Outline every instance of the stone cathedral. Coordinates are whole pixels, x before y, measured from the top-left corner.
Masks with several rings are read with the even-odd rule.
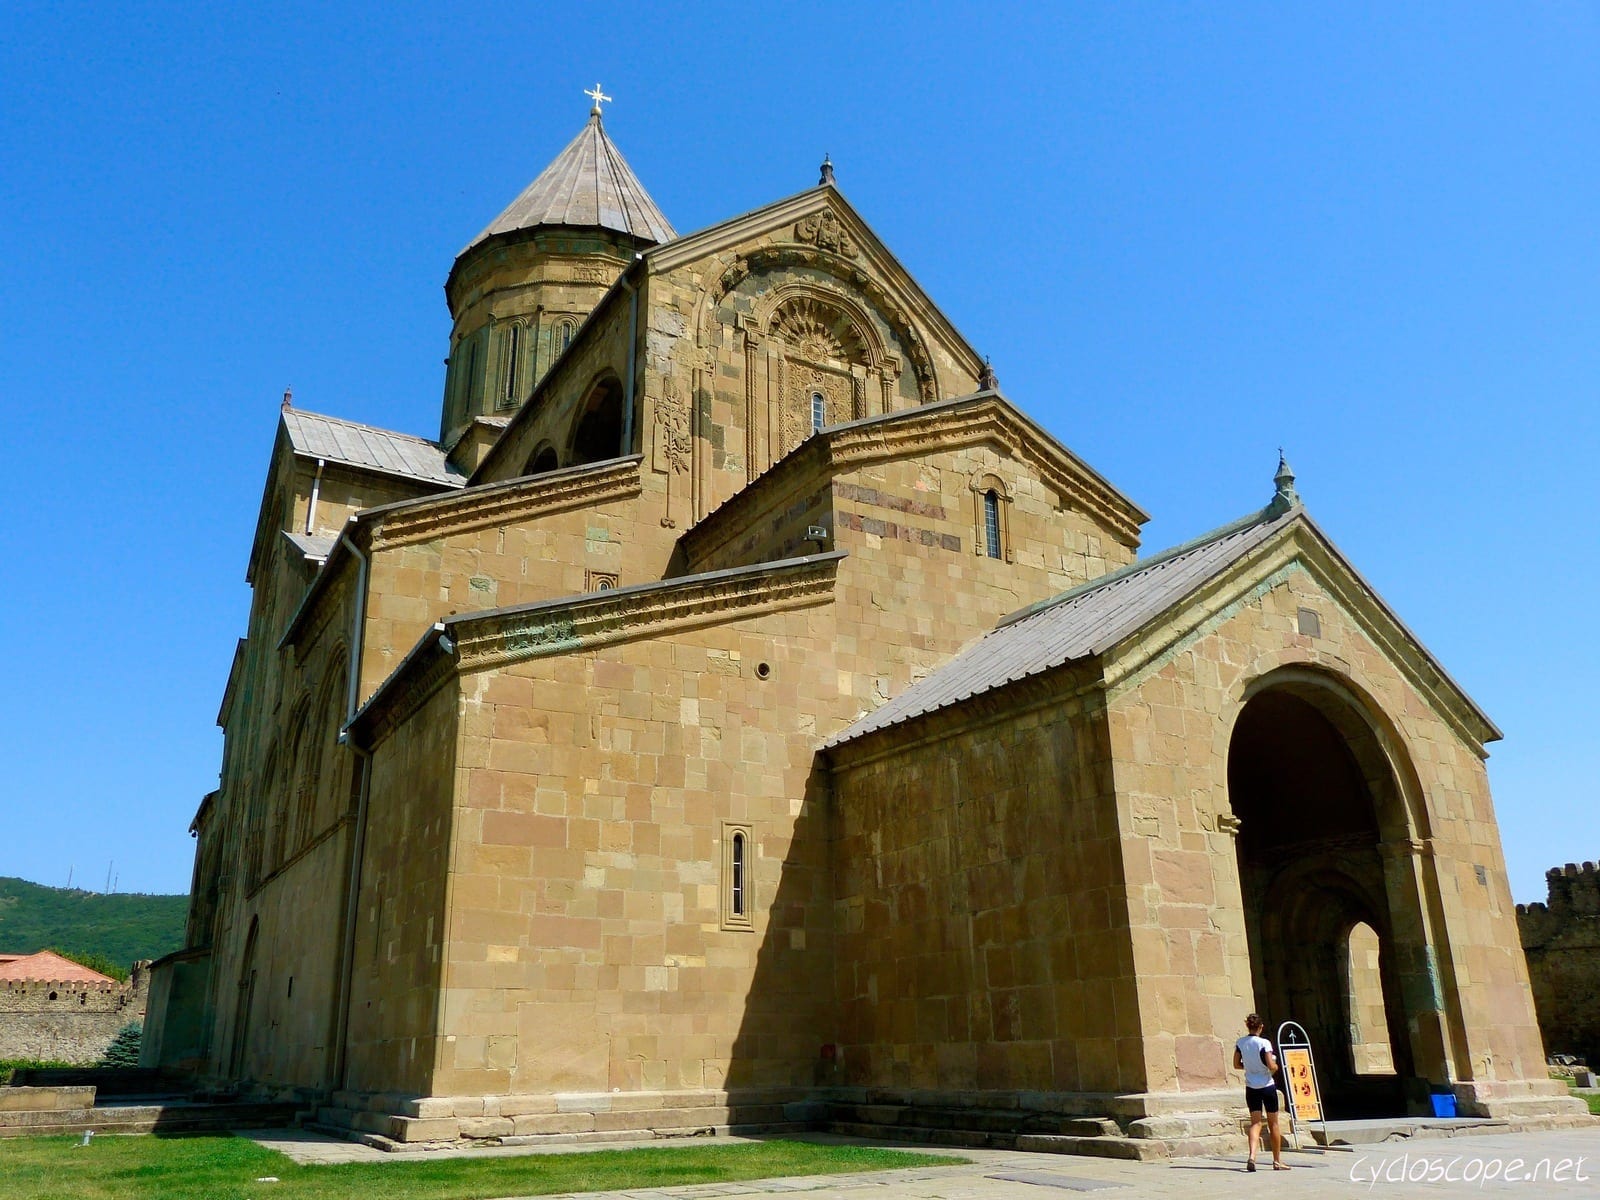
[[[254,604],[219,703],[225,742],[219,787],[200,803],[188,946],[154,968],[145,1062],[189,1069],[208,1088],[300,1097],[322,1123],[379,1141],[617,1137],[732,1128],[947,1133],[1014,1145],[1148,1155],[1236,1139],[1243,1094],[1230,1052],[1248,1010],[1306,1026],[1333,1116],[1428,1112],[1431,1093],[1452,1090],[1465,1114],[1555,1117],[1581,1107],[1548,1079],[1483,762],[1498,731],[1308,515],[1283,462],[1260,508],[1187,544],[1140,557],[1141,507],[1007,399],[984,361],[842,195],[826,162],[818,186],[688,235],[674,230],[606,135],[597,101],[579,135],[455,258],[444,287],[453,324],[438,437],[394,432],[304,410],[285,396],[247,562]]]

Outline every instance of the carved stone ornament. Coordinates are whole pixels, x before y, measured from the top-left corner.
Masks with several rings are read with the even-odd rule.
[[[855,244],[833,212],[824,211],[801,218],[795,229],[796,240],[844,256],[855,254]]]
[[[665,386],[665,393],[656,406],[657,428],[656,450],[654,466],[658,470],[681,474],[688,472],[691,449],[690,409],[675,384],[669,380]]]

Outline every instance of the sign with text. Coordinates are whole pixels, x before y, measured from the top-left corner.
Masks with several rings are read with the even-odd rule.
[[[1287,1086],[1288,1099],[1295,1119],[1303,1121],[1319,1121],[1323,1119],[1310,1046],[1286,1046],[1282,1048],[1284,1074]]]

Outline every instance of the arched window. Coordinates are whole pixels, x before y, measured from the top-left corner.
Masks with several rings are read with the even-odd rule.
[[[570,346],[576,331],[576,322],[570,318],[562,318],[555,323],[552,335],[552,358],[558,357]]]
[[[520,379],[520,371],[523,343],[523,328],[521,324],[512,324],[505,333],[502,385],[500,397],[500,407],[505,408],[515,407],[519,399]]]
[[[811,427],[813,433],[820,432],[826,424],[826,399],[820,391],[813,391],[810,398],[811,412]]]
[[[970,485],[974,495],[974,553],[980,556],[1009,562],[1013,560],[1012,532],[1010,528],[1009,513],[1012,498],[1008,487],[1001,477],[993,473],[984,473],[973,479]]]
[[[1000,529],[1000,500],[997,491],[990,489],[983,492],[983,507],[985,552],[988,557],[998,559],[1002,557],[1002,549]]]
[[[749,931],[753,929],[753,896],[751,890],[751,829],[749,825],[725,823],[723,827],[723,846],[722,925],[724,929]]]
[[[525,475],[537,475],[556,470],[559,464],[557,453],[554,447],[549,445],[545,445],[535,451],[529,460],[523,473]]]

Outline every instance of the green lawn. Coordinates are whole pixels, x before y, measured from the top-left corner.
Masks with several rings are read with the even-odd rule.
[[[245,1138],[197,1135],[102,1137],[83,1147],[70,1137],[0,1140],[0,1195],[7,1200],[258,1200],[265,1198],[332,1200],[470,1200],[555,1193],[708,1183],[779,1176],[892,1169],[963,1160],[897,1151],[780,1140],[734,1145],[683,1145],[657,1148],[467,1159],[427,1159],[304,1167]],[[279,1183],[256,1182],[273,1175]]]
[[[1574,1092],[1572,1093],[1585,1101],[1591,1114],[1600,1115],[1600,1094]]]

